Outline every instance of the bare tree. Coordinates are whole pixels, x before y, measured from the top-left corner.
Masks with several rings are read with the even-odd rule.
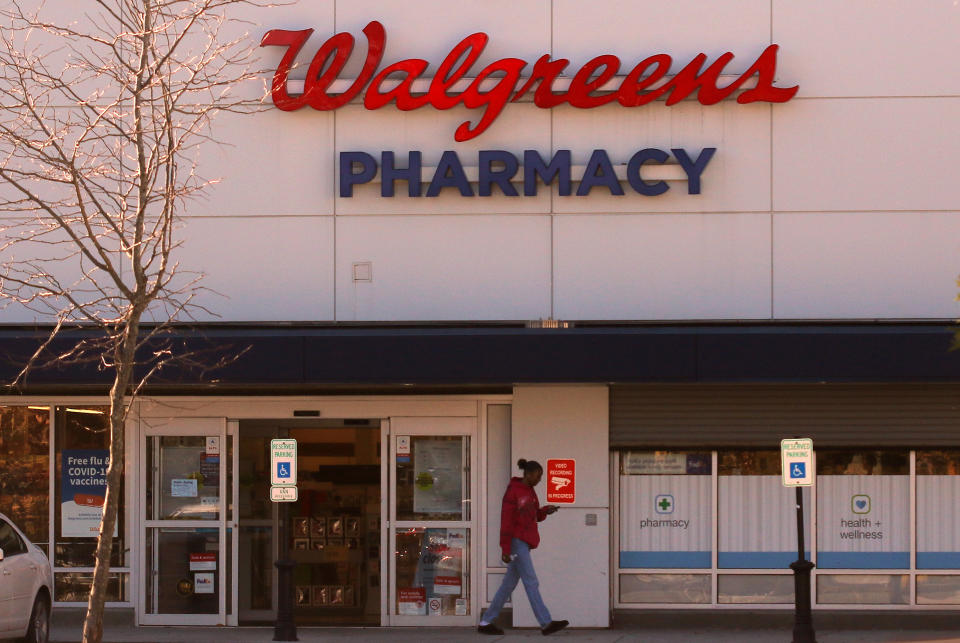
[[[7,0],[0,12],[0,246],[0,295],[11,305],[27,308],[50,332],[24,364],[15,384],[21,384],[33,368],[93,359],[110,372],[110,453],[106,496],[82,641],[101,641],[103,614],[122,476],[125,422],[132,402],[150,377],[178,356],[173,345],[161,341],[174,322],[191,320],[197,311],[200,275],[181,269],[176,259],[178,218],[188,202],[211,183],[197,173],[197,147],[213,141],[209,123],[216,112],[253,112],[261,102],[230,91],[263,74],[251,68],[253,42],[235,23],[241,5],[266,6],[258,0],[92,0],[81,5],[60,4],[54,13],[39,1]]]

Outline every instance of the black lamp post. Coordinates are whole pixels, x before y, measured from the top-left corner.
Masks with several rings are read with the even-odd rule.
[[[294,597],[293,570],[296,564],[290,557],[289,551],[290,521],[290,508],[288,502],[283,502],[283,518],[280,531],[281,542],[280,553],[280,559],[275,562],[278,572],[278,604],[277,619],[275,624],[274,641],[298,641],[294,616]]]
[[[814,567],[813,563],[805,559],[805,549],[803,523],[803,510],[802,487],[795,487],[796,497],[798,544],[798,559],[789,565],[794,572],[795,590],[795,621],[793,633],[793,643],[816,643],[815,633],[812,622],[811,605],[811,571]]]

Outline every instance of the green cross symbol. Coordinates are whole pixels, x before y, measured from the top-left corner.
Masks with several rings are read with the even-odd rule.
[[[666,511],[671,505],[671,503],[665,498],[664,498],[660,500],[659,506],[662,511]]]

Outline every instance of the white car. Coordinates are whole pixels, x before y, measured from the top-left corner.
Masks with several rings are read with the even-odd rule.
[[[16,526],[4,515],[0,513],[0,639],[11,637],[24,637],[28,643],[47,643],[49,636],[52,590],[52,571],[47,557],[40,548],[32,544]]]

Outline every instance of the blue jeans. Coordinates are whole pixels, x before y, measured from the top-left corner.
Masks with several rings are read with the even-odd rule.
[[[482,617],[484,621],[490,623],[494,622],[519,581],[522,580],[528,598],[535,616],[541,627],[548,625],[552,620],[551,616],[541,597],[539,590],[539,583],[532,562],[529,545],[521,540],[514,538],[511,542],[511,561],[502,582],[489,607]]]

